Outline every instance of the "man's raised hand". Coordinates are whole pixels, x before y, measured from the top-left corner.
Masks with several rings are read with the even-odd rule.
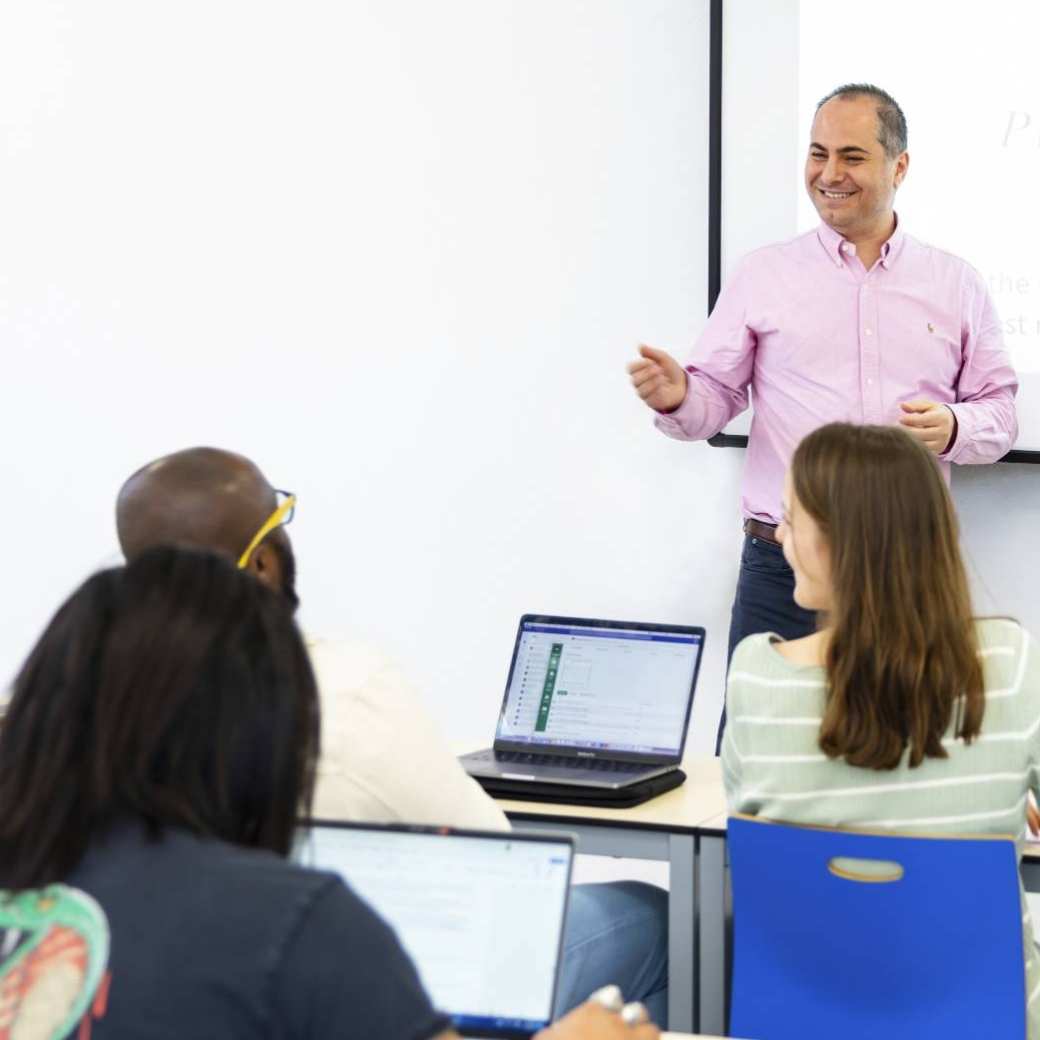
[[[644,402],[660,414],[675,411],[685,399],[687,385],[687,376],[681,365],[666,352],[644,345],[639,345],[640,358],[626,366],[634,388]]]

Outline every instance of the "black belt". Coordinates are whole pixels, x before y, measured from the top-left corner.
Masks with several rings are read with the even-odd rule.
[[[745,533],[751,536],[762,540],[774,545],[781,545],[776,536],[776,525],[768,524],[758,520],[752,519],[745,519],[743,529]]]

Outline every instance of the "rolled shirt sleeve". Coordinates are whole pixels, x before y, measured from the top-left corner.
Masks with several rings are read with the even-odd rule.
[[[963,363],[956,389],[956,401],[948,406],[957,419],[957,433],[953,443],[942,458],[959,464],[981,464],[996,461],[1012,448],[1019,435],[1015,399],[1018,386],[1017,377],[1004,343],[1000,320],[981,275],[971,269],[972,277],[967,284],[961,334],[962,338]]]
[[[748,387],[753,373],[756,340],[747,323],[747,285],[745,261],[738,267],[721,292],[702,334],[686,363],[687,391],[682,404],[673,412],[655,416],[655,426],[665,434],[678,440],[698,440],[713,437],[748,406]]]

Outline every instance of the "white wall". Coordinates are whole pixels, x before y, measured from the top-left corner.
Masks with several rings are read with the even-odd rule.
[[[214,443],[253,455],[276,484],[299,493],[295,538],[305,626],[318,633],[359,632],[387,646],[413,676],[455,740],[486,740],[496,719],[517,617],[529,610],[708,624],[703,688],[721,690],[719,605],[728,598],[737,543],[736,455],[665,440],[632,393],[623,367],[641,338],[679,348],[693,340],[706,315],[707,0],[466,0],[275,4],[225,0],[158,6],[129,1],[14,0],[0,12],[0,113],[4,190],[0,195],[0,351],[7,362],[0,390],[9,602],[0,629],[0,673],[11,674],[61,596],[115,550],[111,503],[124,476],[152,456],[196,443]]]
[[[723,689],[726,632],[740,542],[738,503],[743,452],[663,439],[629,390],[623,366],[640,338],[682,354],[698,333],[705,313],[707,5],[674,0],[595,2],[455,0],[437,5],[300,3],[284,19],[276,5],[190,2],[163,9],[114,0],[88,5],[18,0],[0,14],[0,122],[5,190],[0,193],[0,432],[8,597],[0,632],[0,672],[10,675],[58,601],[91,568],[116,557],[111,502],[122,479],[145,459],[192,443],[216,443],[251,453],[275,482],[301,495],[295,527],[305,625],[318,632],[359,631],[388,647],[415,679],[454,740],[485,740],[495,719],[518,614],[532,610],[705,624],[709,634],[689,742],[697,751],[711,748]],[[725,189],[726,267],[750,247],[792,234],[798,171],[796,0],[740,0],[726,4]],[[1040,470],[1005,466],[955,474],[968,551],[989,590],[979,609],[1016,614],[1040,632],[1034,585]]]
[[[972,581],[975,607],[980,614],[993,614],[1017,618],[1035,635],[1040,632],[1040,593],[1037,580],[1040,575],[1040,551],[1035,534],[1040,520],[1040,467],[1028,464],[1000,464],[986,467],[959,467],[954,469],[953,490],[960,517],[965,555]]]

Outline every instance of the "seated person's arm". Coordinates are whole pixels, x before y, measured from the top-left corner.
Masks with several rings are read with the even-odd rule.
[[[626,1024],[619,1015],[608,1011],[598,1004],[589,1002],[576,1008],[558,1022],[537,1034],[534,1040],[656,1040],[660,1035],[658,1027],[649,1023],[632,1026]],[[451,1030],[438,1034],[435,1040],[458,1040],[458,1034]]]
[[[590,1001],[576,1008],[550,1027],[537,1034],[534,1040],[656,1040],[661,1035],[658,1027],[651,1023],[628,1025],[619,1014],[607,1010],[600,1004]]]
[[[318,817],[419,823],[508,831],[509,825],[501,809],[462,768],[423,702],[400,671],[375,650],[332,641],[314,641],[310,646],[311,659],[322,683],[322,753],[313,812]],[[415,763],[422,763],[422,780],[416,780]]]

